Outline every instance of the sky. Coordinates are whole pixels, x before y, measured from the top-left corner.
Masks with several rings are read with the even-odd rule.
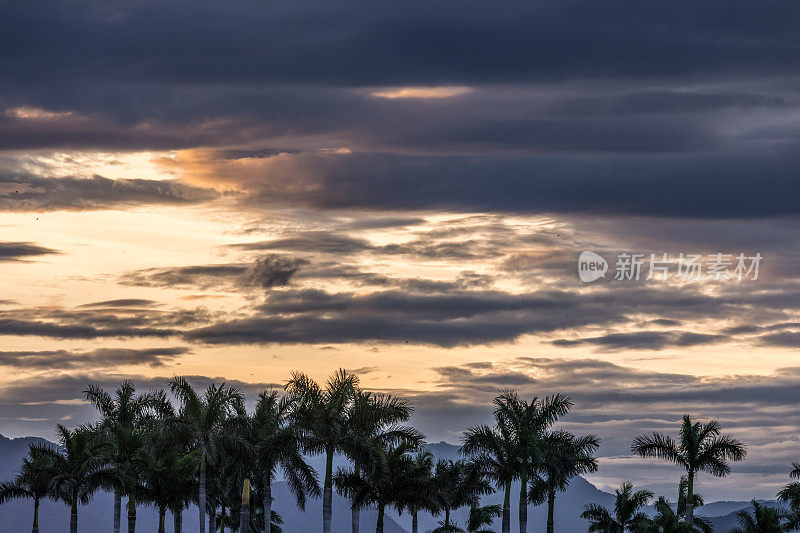
[[[414,422],[431,440],[458,443],[465,427],[490,421],[492,396],[505,387],[531,398],[560,392],[576,403],[562,428],[601,436],[600,470],[588,479],[607,490],[626,479],[671,497],[679,474],[674,467],[630,456],[632,438],[651,431],[674,432],[683,414],[714,420],[748,445],[748,458],[726,480],[701,476],[697,488],[708,499],[773,498],[800,449],[800,362],[800,203],[799,4],[791,2],[572,2],[328,2],[84,1],[0,2],[0,435],[53,437],[56,422],[74,426],[96,416],[81,394],[89,382],[109,387],[134,378],[141,390],[162,386],[172,375],[188,375],[197,386],[225,380],[254,397],[262,388],[280,388],[294,369],[321,380],[340,367],[359,373],[364,388],[409,397],[415,404]],[[579,278],[578,257],[588,250],[607,260],[606,276],[590,282]],[[694,255],[701,271],[697,277],[679,275]],[[631,256],[642,263],[639,280],[624,265]]]

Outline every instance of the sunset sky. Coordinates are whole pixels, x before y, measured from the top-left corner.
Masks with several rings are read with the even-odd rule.
[[[563,427],[601,436],[600,470],[588,479],[607,490],[625,480],[671,494],[677,478],[673,467],[630,457],[630,441],[642,432],[675,430],[682,414],[719,419],[725,429],[748,444],[748,458],[724,481],[701,475],[698,490],[708,499],[773,498],[800,454],[800,180],[800,32],[800,4],[785,2],[505,2],[236,2],[88,1],[0,2],[0,435],[53,437],[54,424],[77,425],[94,417],[81,392],[89,382],[110,386],[132,377],[142,390],[163,385],[169,376],[187,375],[198,385],[226,379],[253,397],[265,387],[281,387],[293,369],[323,379],[339,367],[359,373],[363,387],[413,398],[416,424],[431,440],[458,443],[466,426],[489,421],[492,397],[500,388],[515,388],[528,397],[562,392],[576,401]],[[712,254],[762,254],[758,279],[645,279],[650,255],[701,254],[707,269]],[[587,284],[578,278],[578,255],[587,249],[611,262],[606,278]],[[641,280],[614,280],[614,262],[620,253],[646,254]]]

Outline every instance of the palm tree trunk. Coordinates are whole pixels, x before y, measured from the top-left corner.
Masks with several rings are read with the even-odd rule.
[[[164,508],[160,508],[159,511],[159,520],[158,533],[166,533],[165,530],[165,519],[166,509]]]
[[[129,494],[128,501],[128,533],[135,533],[136,525],[136,503],[135,496]]]
[[[505,484],[504,497],[503,509],[502,524],[502,533],[510,533],[510,502],[511,482],[507,481]]]
[[[70,533],[78,533],[78,509],[77,502],[73,502],[71,506],[70,519]]]
[[[174,527],[174,533],[181,533],[182,527],[182,511],[181,509],[173,511]]]
[[[412,533],[418,533],[418,512],[415,511],[413,514],[412,521]]]
[[[35,498],[34,505],[34,513],[32,529],[32,533],[39,533],[39,529],[38,520],[40,500],[37,498]]]
[[[120,533],[121,517],[121,501],[122,497],[119,490],[115,490],[114,495],[114,504],[113,527],[113,533]]]
[[[271,533],[271,505],[272,501],[271,492],[271,486],[270,475],[266,474],[264,482],[263,507],[264,511],[265,528],[264,529],[265,533]]]
[[[326,449],[326,470],[324,486],[323,501],[323,533],[331,533],[332,503],[332,477],[333,449]]]
[[[527,480],[526,476],[522,476],[521,481],[519,504],[519,533],[527,533],[527,510],[528,504],[527,499]]]
[[[360,527],[360,508],[353,505],[351,509],[351,521],[352,533],[359,533]]]
[[[548,490],[548,504],[547,527],[547,533],[554,533],[554,517],[555,495],[555,490]]]
[[[239,533],[249,533],[250,513],[250,482],[248,478],[244,478],[243,485],[242,498],[240,512]]]
[[[216,533],[216,509],[213,509],[211,513],[209,515],[209,532],[212,533]]]
[[[354,500],[351,500],[351,521],[352,533],[359,533],[360,527],[360,507],[356,506]],[[358,476],[359,472],[359,467],[356,465],[354,465],[354,475]]]
[[[384,522],[385,506],[383,505],[379,505],[378,510],[378,514],[376,526],[376,533],[383,533],[384,526]]]
[[[249,533],[249,527],[250,513],[249,504],[243,505],[240,514],[240,518],[239,533]]]
[[[450,511],[449,507],[446,507],[445,510],[445,526],[449,531],[450,523]]]
[[[199,480],[198,505],[199,509],[199,533],[206,533],[206,455],[205,450],[202,450],[200,459]]]
[[[686,519],[686,523],[692,525],[694,524],[693,515],[694,508],[693,501],[693,484],[694,472],[689,470],[688,475],[687,491],[686,502],[686,507],[685,511]]]

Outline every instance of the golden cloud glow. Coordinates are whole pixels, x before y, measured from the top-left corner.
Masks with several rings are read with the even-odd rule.
[[[390,99],[438,99],[449,98],[462,95],[471,92],[470,87],[458,86],[440,86],[436,87],[424,86],[417,86],[415,87],[391,87],[375,90],[370,93],[372,97]]]
[[[5,114],[8,116],[20,119],[33,120],[47,120],[72,116],[73,112],[54,112],[45,110],[40,108],[30,107],[16,107],[5,110]]]

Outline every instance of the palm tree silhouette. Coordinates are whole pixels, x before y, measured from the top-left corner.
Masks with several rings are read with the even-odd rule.
[[[433,455],[429,450],[425,449],[417,452],[413,460],[413,481],[412,479],[413,490],[408,494],[403,503],[403,509],[408,511],[412,517],[412,533],[418,533],[419,528],[418,521],[418,515],[420,511],[428,511],[435,514],[440,511],[438,507],[435,499],[431,496],[433,484]]]
[[[354,473],[358,473],[364,463],[373,460],[372,454],[384,446],[401,442],[407,442],[416,445],[423,437],[415,428],[397,425],[409,419],[413,410],[409,401],[384,394],[376,394],[356,389],[347,417],[348,431],[342,444],[343,450],[353,463]],[[359,533],[360,506],[351,501],[351,513],[352,533]]]
[[[737,521],[740,526],[730,531],[733,533],[778,533],[792,530],[791,525],[783,521],[787,518],[787,514],[782,510],[760,504],[757,500],[752,500],[753,513],[746,509],[737,512]]]
[[[118,480],[114,489],[114,533],[120,533],[121,498],[124,495],[128,497],[128,528],[130,533],[135,530],[136,514],[136,480],[137,474],[132,468],[132,457],[141,444],[143,419],[150,402],[149,395],[136,395],[134,382],[126,380],[117,389],[114,397],[97,385],[90,384],[84,392],[87,399],[101,413],[100,429],[107,438],[110,464],[116,471]]]
[[[461,460],[456,461],[439,459],[436,464],[430,486],[430,497],[435,503],[436,508],[445,513],[444,519],[434,531],[438,533],[447,533],[455,530],[450,518],[452,511],[464,506],[477,505],[480,496],[491,492],[491,483],[486,480],[480,467],[474,463]]]
[[[315,454],[323,453],[326,458],[325,476],[323,490],[323,533],[331,533],[333,477],[333,458],[336,453],[343,453],[349,429],[348,422],[348,413],[353,400],[358,382],[357,376],[340,369],[329,378],[323,388],[307,375],[295,371],[285,388],[295,402],[292,417],[303,430],[306,451]]]
[[[318,497],[321,493],[316,472],[305,460],[303,452],[302,432],[291,419],[293,399],[287,396],[280,397],[276,391],[262,391],[259,395],[253,415],[248,418],[245,430],[244,440],[248,445],[253,458],[253,469],[258,486],[263,507],[263,516],[272,516],[272,483],[277,472],[281,470],[287,485],[294,495],[299,508],[304,510],[307,496]],[[268,524],[263,531],[270,533]]]
[[[473,459],[490,481],[504,493],[502,519],[502,533],[510,533],[510,495],[512,481],[519,476],[520,468],[520,452],[516,438],[502,419],[498,418],[498,427],[493,428],[483,425],[468,428],[465,433],[461,450],[465,455]]]
[[[504,390],[494,399],[495,409],[494,413],[499,422],[507,426],[516,437],[518,451],[520,488],[519,503],[519,533],[526,533],[527,529],[528,481],[534,477],[544,451],[546,430],[560,418],[567,414],[572,406],[571,398],[558,394],[541,398],[535,397],[529,402],[519,397],[516,391]]]
[[[103,486],[111,486],[117,481],[116,472],[105,463],[106,451],[105,444],[96,431],[84,425],[71,431],[59,423],[56,429],[62,449],[56,449],[44,446],[30,448],[31,459],[47,465],[47,471],[50,478],[50,490],[54,497],[70,506],[70,533],[77,533],[78,525],[78,506],[88,504],[95,492]]]
[[[13,481],[0,484],[0,505],[11,499],[21,498],[34,500],[34,511],[32,533],[39,533],[39,508],[41,500],[51,496],[50,487],[51,472],[45,456],[32,450],[42,445],[30,445],[29,450],[29,457],[24,458],[18,475]]]
[[[588,529],[589,533],[624,533],[628,531],[635,533],[646,531],[649,521],[646,515],[638,510],[646,505],[653,496],[653,492],[646,490],[641,490],[634,492],[632,483],[624,482],[619,489],[615,490],[615,503],[613,511],[596,504],[585,505],[581,517],[591,522]]]
[[[554,533],[554,519],[555,499],[558,492],[562,492],[566,490],[572,478],[578,475],[596,471],[598,467],[594,454],[599,446],[599,438],[593,435],[578,437],[565,431],[548,432],[544,439],[544,451],[535,477],[531,482],[528,500],[537,505],[546,502],[548,506],[547,515],[547,533]]]
[[[181,402],[179,418],[184,428],[192,437],[194,444],[199,450],[199,468],[198,501],[200,525],[200,533],[206,533],[206,470],[209,453],[215,453],[220,440],[226,438],[224,427],[230,416],[243,408],[243,397],[239,390],[222,384],[218,386],[210,384],[201,397],[183,377],[175,377],[170,382],[171,391]]]
[[[180,448],[175,446],[169,441],[158,441],[139,450],[133,457],[133,465],[140,474],[143,486],[143,499],[157,508],[159,518],[158,533],[165,533],[165,516],[167,510],[182,509],[186,488],[194,485],[195,476],[198,460],[196,453],[186,453]]]
[[[711,533],[714,529],[709,521],[701,517],[695,517],[694,525],[691,525],[681,519],[682,513],[679,503],[677,510],[674,510],[668,500],[660,496],[654,506],[656,510],[656,514],[650,521],[650,526],[647,530],[647,533]]]
[[[730,473],[729,461],[738,461],[744,459],[746,452],[744,444],[728,435],[722,435],[719,422],[715,420],[705,424],[692,421],[689,415],[684,415],[677,442],[671,437],[658,433],[636,437],[631,445],[632,452],[642,457],[654,457],[674,463],[687,471],[686,521],[690,524],[694,522],[694,481],[697,473],[706,472],[717,477],[723,477]]]
[[[796,481],[792,481],[786,485],[778,492],[777,496],[779,501],[790,504],[790,511],[788,514],[789,524],[795,529],[800,529],[800,482]],[[800,462],[792,462],[792,469],[789,474],[789,478],[796,479],[800,478]]]
[[[489,529],[494,521],[494,518],[502,516],[503,510],[501,505],[488,505],[486,506],[472,506],[470,509],[466,530],[467,533],[493,533],[493,529]]]
[[[376,505],[378,513],[375,533],[383,533],[386,506],[394,505],[399,511],[404,506],[406,495],[416,489],[415,482],[414,461],[411,454],[416,448],[416,443],[403,441],[395,445],[388,445],[377,438],[372,441],[374,448],[368,459],[361,462],[359,470],[338,470],[335,480],[337,489],[352,500],[354,506]]]

